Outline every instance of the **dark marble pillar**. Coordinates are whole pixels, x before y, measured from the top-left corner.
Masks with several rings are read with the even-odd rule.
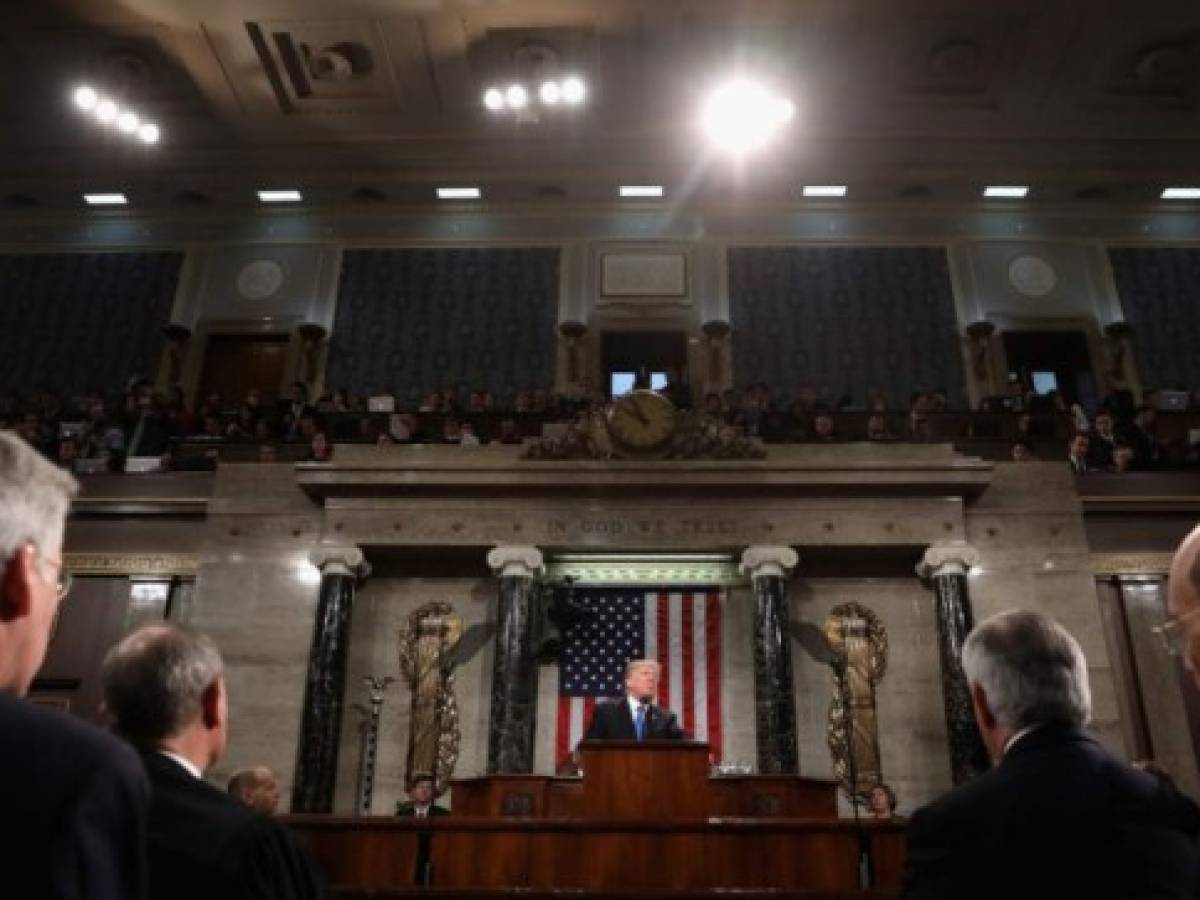
[[[978,564],[979,556],[975,549],[963,543],[930,547],[917,567],[917,574],[928,581],[934,596],[940,658],[943,698],[953,782],[957,786],[989,768],[988,757],[974,718],[969,688],[961,663],[962,646],[974,623],[969,594],[967,574],[971,567]]]
[[[793,673],[790,648],[789,615],[786,579],[799,560],[796,552],[787,546],[755,546],[744,550],[740,569],[751,577],[755,601],[754,650],[756,740],[758,772],[762,774],[799,774]]]
[[[356,547],[322,547],[312,550],[310,560],[322,573],[319,598],[309,657],[291,808],[292,813],[332,813],[344,698],[352,608],[357,580],[368,570],[362,552]]]
[[[487,769],[489,773],[529,773],[533,771],[538,675],[533,645],[534,580],[543,570],[542,554],[532,546],[501,546],[490,551],[486,560],[499,579],[497,619],[489,721]]]

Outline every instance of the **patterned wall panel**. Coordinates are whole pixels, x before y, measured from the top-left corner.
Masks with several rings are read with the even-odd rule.
[[[132,374],[155,377],[163,341],[161,330],[170,315],[183,258],[179,252],[0,255],[0,387],[24,391],[43,386],[66,394],[94,390],[119,392]]]
[[[729,250],[729,283],[735,382],[740,387],[759,381],[771,386],[779,402],[787,402],[801,386],[814,387],[834,400],[847,393],[860,406],[871,391],[881,391],[894,409],[907,409],[912,390],[941,388],[953,404],[963,404],[965,387],[954,301],[945,251],[938,248],[745,247]]]
[[[1133,340],[1140,378],[1145,389],[1178,387],[1192,390],[1200,385],[1200,248],[1111,248],[1109,254],[1119,298],[1126,318],[1133,328]]]
[[[414,405],[430,390],[453,386],[461,390],[486,389],[505,402],[519,389],[552,386],[555,368],[559,250],[555,248],[369,249],[344,251],[326,382],[332,388],[346,388],[359,395],[393,391],[403,405]]]

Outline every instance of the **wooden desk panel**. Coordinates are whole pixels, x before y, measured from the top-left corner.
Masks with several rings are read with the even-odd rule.
[[[401,889],[412,886],[419,840],[428,840],[434,887],[450,890],[525,888],[548,891],[578,889],[600,891],[703,890],[717,888],[799,890],[858,890],[858,833],[851,822],[785,819],[613,820],[439,818],[422,822],[388,817],[353,819],[297,815],[284,819],[316,855],[334,885],[347,888]],[[866,823],[863,827],[875,856],[874,867],[880,888],[898,888],[903,870],[903,833],[901,825]]]

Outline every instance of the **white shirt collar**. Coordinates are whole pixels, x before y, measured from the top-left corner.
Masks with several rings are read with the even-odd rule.
[[[1007,755],[1013,747],[1024,737],[1041,727],[1040,725],[1032,725],[1024,728],[1009,737],[1004,744],[1002,751],[1002,757]]]
[[[636,721],[637,712],[638,708],[642,705],[641,701],[637,699],[632,695],[627,694],[627,701],[630,709],[631,717]],[[647,707],[651,704],[647,703]]]
[[[176,763],[197,779],[202,779],[203,775],[199,768],[190,760],[178,754],[166,749],[159,749],[157,752],[161,755],[170,759]]]

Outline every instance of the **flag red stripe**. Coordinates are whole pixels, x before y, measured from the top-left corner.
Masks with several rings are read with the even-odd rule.
[[[722,736],[721,709],[721,615],[720,592],[713,591],[708,593],[705,604],[706,620],[706,672],[708,725],[710,753],[716,760],[721,760],[723,755]]]
[[[669,708],[670,694],[670,652],[671,638],[669,626],[669,618],[670,598],[668,592],[660,592],[657,605],[657,644],[658,660],[661,670],[661,675],[658,687],[658,705],[665,708]]]
[[[683,706],[681,727],[694,738],[695,722],[694,640],[693,625],[693,593],[687,592],[682,595],[681,640],[681,649],[683,680]]]
[[[556,728],[555,756],[556,768],[564,762],[571,751],[570,742],[570,717],[572,697],[560,693],[558,701]]]

